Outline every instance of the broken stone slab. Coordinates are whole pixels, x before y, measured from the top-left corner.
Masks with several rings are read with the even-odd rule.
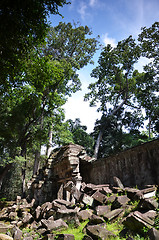
[[[35,219],[38,220],[40,218],[41,214],[41,206],[38,206],[35,210]]]
[[[57,199],[53,201],[56,201],[57,204],[58,202],[58,204],[66,206],[67,208],[72,207],[73,207],[73,206],[72,202],[67,201],[62,199]]]
[[[155,220],[155,219],[157,215],[156,211],[152,210],[150,210],[142,214],[144,215],[144,216],[149,218],[153,220]]]
[[[106,196],[103,194],[102,194],[98,189],[91,197],[95,199],[95,201],[96,201],[101,204],[104,204],[106,201]]]
[[[23,239],[22,238],[22,232],[18,227],[14,226],[11,230],[11,233],[14,239],[19,240]]]
[[[112,204],[115,200],[117,196],[116,194],[112,194],[112,195],[106,198],[105,203],[108,204]]]
[[[153,228],[151,228],[147,233],[147,234],[151,240],[159,240],[159,231],[157,229]]]
[[[101,217],[94,214],[92,214],[88,223],[89,224],[94,225],[101,224],[105,223],[105,220]]]
[[[146,217],[141,213],[137,211],[134,212],[129,214],[123,221],[124,226],[125,226],[129,229],[136,232],[140,233],[144,233],[143,232],[144,227],[149,228],[149,229],[153,227],[154,221],[149,218]]]
[[[29,223],[33,220],[33,216],[29,213],[28,212],[24,212],[23,215],[22,221],[24,225],[28,224]]]
[[[0,233],[6,233],[11,230],[14,226],[12,225],[1,222],[0,225]]]
[[[98,216],[103,216],[107,213],[111,211],[111,206],[109,205],[104,205],[100,206],[100,205],[96,207],[96,209],[95,207],[96,213]]]
[[[123,196],[117,196],[113,203],[112,204],[112,209],[115,209],[123,207],[127,205],[130,201],[130,199],[125,195],[121,195]]]
[[[1,233],[0,234],[0,240],[13,240],[13,238],[5,234]]]
[[[68,226],[62,219],[54,220],[56,221],[42,219],[41,222],[44,227],[48,230],[51,231],[51,230],[55,230],[63,228],[68,228]]]
[[[139,205],[140,208],[147,210],[156,210],[157,209],[159,205],[157,201],[157,199],[153,198],[147,198],[149,199],[144,199],[140,200]]]
[[[112,191],[109,186],[105,186],[103,187],[101,188],[103,189],[99,190],[99,191],[104,194],[106,194],[104,195],[112,194]]]
[[[117,209],[116,209],[109,212],[103,215],[103,216],[106,221],[110,221],[120,216],[121,216],[122,212],[123,214],[123,209],[119,209],[121,208]]]
[[[124,189],[124,186],[121,181],[118,177],[114,176],[113,178],[114,182],[118,188],[119,187],[120,189]]]
[[[81,196],[81,200],[84,204],[89,206],[92,207],[94,206],[94,198],[93,198],[90,196],[86,194],[82,194]]]
[[[84,221],[88,219],[90,219],[91,215],[93,214],[91,210],[82,210],[77,213],[77,214],[79,221]]]
[[[87,226],[86,229],[86,233],[91,236],[94,240],[98,240],[109,239],[109,237],[114,237],[115,239],[116,235],[115,235],[111,232],[107,230],[103,227],[98,225],[90,225],[92,226]]]
[[[65,184],[64,189],[72,194],[74,198],[75,198],[78,202],[81,196],[81,192],[79,190],[72,181],[69,181],[69,182]]]
[[[154,186],[152,187],[151,187],[141,190],[141,194],[142,193],[144,198],[151,198],[156,196],[156,187]]]
[[[126,193],[129,199],[130,198],[132,200],[137,200],[141,199],[143,195],[140,190],[139,190],[135,188],[126,187],[125,189],[124,187],[124,190]],[[141,193],[141,197],[140,194],[138,196],[137,193]]]
[[[64,209],[58,209],[56,213],[56,219],[59,219],[60,218],[64,220],[68,221],[73,218],[76,218],[77,214],[77,209],[68,209],[62,210]]]

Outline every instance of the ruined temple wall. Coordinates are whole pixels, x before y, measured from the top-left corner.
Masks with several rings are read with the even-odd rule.
[[[113,183],[113,178],[114,176],[118,177],[122,181],[125,186],[139,186],[151,184],[159,184],[159,139],[146,143],[136,147],[132,148],[110,157],[96,160],[96,161],[90,163],[82,162],[80,168],[81,175],[83,181],[88,183],[89,182],[96,184]]]

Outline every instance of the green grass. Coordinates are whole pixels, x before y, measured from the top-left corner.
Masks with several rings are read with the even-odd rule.
[[[57,231],[56,231],[52,233],[59,234],[73,234],[75,238],[75,240],[81,240],[84,236],[85,234],[83,233],[83,229],[86,225],[88,222],[89,221],[85,221],[81,223],[80,224],[80,225],[77,229],[74,225],[70,224],[67,230]]]

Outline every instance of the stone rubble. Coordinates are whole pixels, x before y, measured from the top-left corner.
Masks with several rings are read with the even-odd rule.
[[[144,234],[143,229],[147,229],[147,233],[150,239],[155,240],[159,240],[159,232],[156,228],[155,222],[159,217],[158,207],[159,207],[157,191],[158,191],[157,186],[146,186],[142,190],[127,187],[125,188],[120,184],[122,188],[112,186],[107,184],[103,185],[98,185],[82,183],[80,189],[77,189],[73,182],[68,181],[65,187],[75,201],[71,202],[63,199],[55,199],[51,202],[46,202],[38,206],[33,198],[29,204],[26,199],[21,199],[18,195],[16,202],[12,202],[9,206],[2,208],[0,212],[0,239],[11,239],[18,240],[22,239],[26,240],[39,239],[62,239],[73,240],[74,236],[71,234],[55,234],[56,229],[61,231],[68,228],[70,223],[78,227],[82,221],[88,220],[87,224],[83,230],[85,234],[84,240],[89,240],[102,239],[100,240],[109,239],[110,236],[115,238],[114,233],[107,230],[107,222],[120,221],[120,224],[123,224],[127,230],[127,234],[130,230],[136,233]],[[23,232],[24,227],[30,229],[30,231],[26,233]],[[39,233],[42,237],[37,238]]]

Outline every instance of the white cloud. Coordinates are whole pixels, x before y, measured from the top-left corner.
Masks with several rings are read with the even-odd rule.
[[[105,45],[110,44],[111,44],[112,47],[116,47],[117,43],[116,45],[116,40],[114,38],[108,37],[108,33],[105,33],[102,37],[102,39]]]
[[[87,10],[87,5],[83,2],[82,3],[81,1],[80,6],[78,10],[79,14],[80,13],[82,19],[84,20],[87,15],[86,8]]]
[[[66,104],[64,105],[65,113],[66,120],[69,119],[75,120],[75,118],[80,118],[81,122],[82,125],[86,125],[87,127],[87,132],[89,133],[93,131],[94,125],[96,119],[101,117],[101,113],[99,113],[95,110],[97,110],[97,107],[90,107],[88,102],[83,101],[83,96],[78,98],[72,99],[74,98],[69,98]]]
[[[94,7],[96,3],[96,0],[90,0],[89,5],[92,7]]]

